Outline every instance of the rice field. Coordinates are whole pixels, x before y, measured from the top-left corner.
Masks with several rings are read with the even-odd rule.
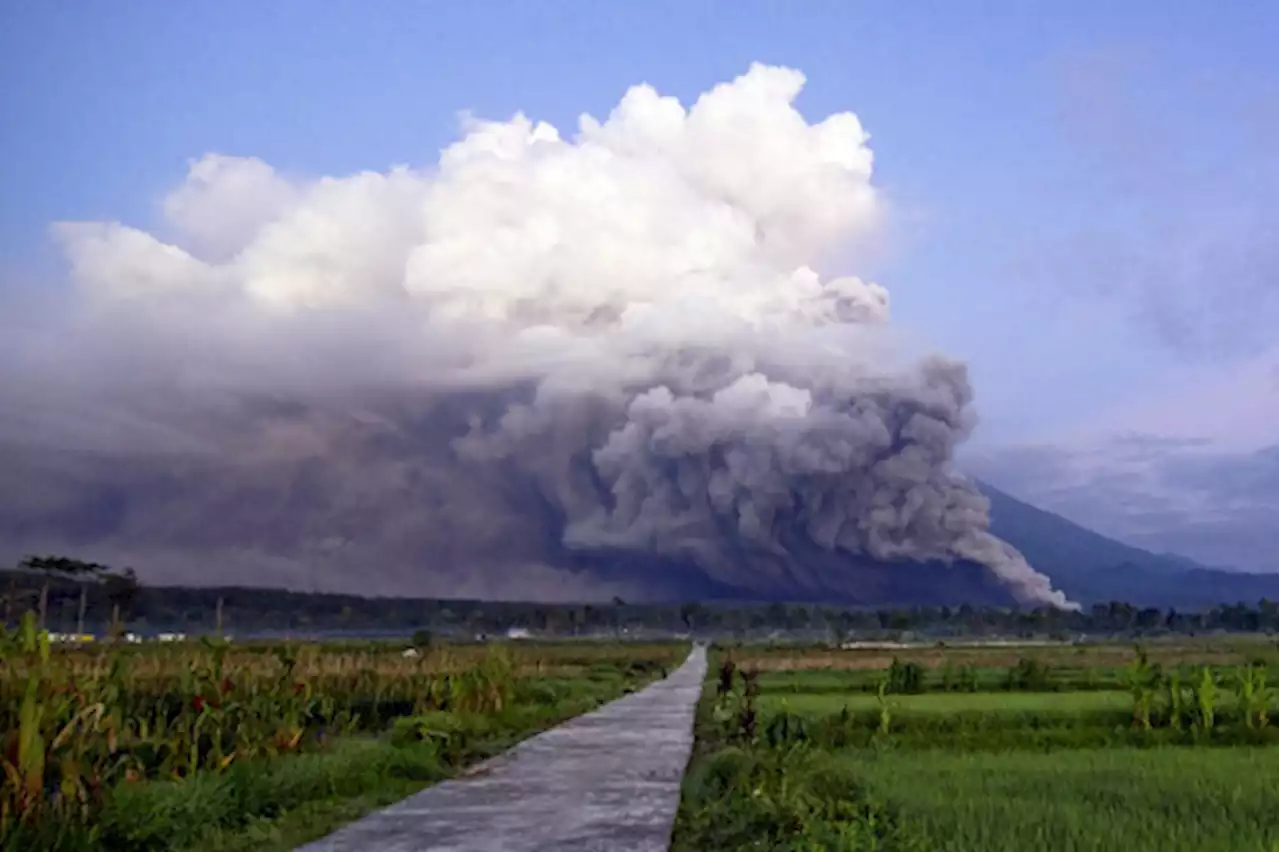
[[[1093,691],[1068,693],[988,692],[970,693],[933,693],[891,696],[886,703],[893,710],[925,714],[945,714],[957,712],[1071,714],[1100,710],[1125,710],[1132,704],[1129,693],[1116,691]],[[757,704],[763,713],[785,711],[815,717],[837,714],[846,707],[851,711],[875,710],[881,705],[877,694],[853,693],[844,695],[824,693],[813,694],[803,693],[787,694],[763,692]]]
[[[1275,849],[1278,787],[1277,756],[1275,748],[1114,748],[1057,751],[1049,754],[1025,752],[985,753],[934,751],[875,756],[870,759],[851,756],[867,786],[920,835],[928,848],[942,852],[1023,852],[1034,849],[1091,852],[1098,850],[1230,850],[1268,852]]]
[[[938,850],[961,852],[1223,850],[1278,849],[1277,669],[1273,646],[1237,641],[1224,647],[1196,644],[1159,650],[1119,645],[1078,654],[1064,649],[961,649],[953,659],[931,648],[909,657],[882,656],[880,669],[867,667],[865,650],[791,649],[724,649],[714,658],[697,721],[695,755],[686,779],[673,849]],[[839,664],[822,669],[811,662],[834,660]]]

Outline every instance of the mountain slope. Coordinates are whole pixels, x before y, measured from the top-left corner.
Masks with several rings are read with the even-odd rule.
[[[1031,506],[980,481],[977,485],[991,502],[991,532],[1017,547],[1036,569],[1048,575],[1071,599],[1084,604],[1116,600],[1138,605],[1189,609],[1243,601],[1252,603],[1264,597],[1277,598],[1278,575],[1238,573],[1204,567],[1184,557],[1153,553],[1115,541],[1078,525],[1058,515]]]
[[[1077,574],[1112,568],[1126,562],[1157,573],[1174,574],[1193,568],[1205,567],[1185,558],[1161,556],[1104,536],[1058,515],[1038,508],[1015,498],[980,480],[976,486],[991,502],[991,532],[1017,546],[1031,563],[1061,582]]]

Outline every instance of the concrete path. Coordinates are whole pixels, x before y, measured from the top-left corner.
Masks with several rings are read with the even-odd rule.
[[[351,824],[321,840],[299,848],[298,852],[530,852],[534,850],[661,852],[668,849],[682,779],[691,750],[693,714],[706,670],[705,648],[697,647],[679,669],[663,680],[527,740],[507,752],[472,769],[467,775],[434,785],[390,807]]]

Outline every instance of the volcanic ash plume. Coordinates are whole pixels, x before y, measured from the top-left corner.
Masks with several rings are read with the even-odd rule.
[[[116,224],[59,224],[76,288],[75,309],[48,330],[72,342],[57,354],[33,345],[20,363],[42,383],[13,383],[26,415],[0,423],[9,442],[53,441],[120,462],[65,475],[114,489],[116,515],[86,540],[133,555],[253,552],[260,563],[331,558],[325,580],[367,585],[383,570],[403,588],[505,594],[554,581],[579,554],[651,555],[733,589],[835,589],[872,559],[909,573],[924,561],[968,560],[983,565],[1023,603],[1069,605],[1015,550],[988,534],[987,501],[949,470],[953,450],[969,431],[971,392],[963,364],[936,357],[910,359],[890,332],[886,290],[851,274],[840,275],[875,238],[879,216],[866,133],[850,112],[811,125],[792,107],[805,79],[797,71],[758,65],[686,107],[644,85],[631,89],[603,123],[584,115],[572,140],[518,115],[506,123],[467,120],[462,139],[443,151],[437,166],[308,181],[286,178],[257,160],[207,155],[163,205],[165,223],[153,234]],[[23,528],[52,531],[59,496]],[[95,406],[91,424],[75,412],[71,398]]]

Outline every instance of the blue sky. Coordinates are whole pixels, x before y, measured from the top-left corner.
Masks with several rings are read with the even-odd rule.
[[[458,111],[505,119],[518,110],[571,132],[579,113],[606,114],[628,86],[644,81],[684,101],[760,61],[800,68],[809,79],[798,106],[811,119],[851,109],[871,133],[879,185],[893,206],[891,240],[874,262],[875,275],[891,292],[896,324],[972,366],[982,424],[975,438],[975,467],[1014,491],[1051,505],[1063,488],[1025,481],[1005,450],[1086,456],[1106,466],[1111,436],[1131,432],[1206,439],[1231,460],[1275,442],[1276,285],[1277,9],[1273,3],[1104,2],[508,3],[449,4],[325,2],[182,4],[136,1],[125,4],[10,3],[0,19],[0,283],[13,298],[59,286],[60,264],[46,233],[56,219],[118,220],[145,227],[156,223],[160,198],[183,177],[188,161],[209,151],[259,157],[286,174],[333,175],[430,162],[457,134]]]

